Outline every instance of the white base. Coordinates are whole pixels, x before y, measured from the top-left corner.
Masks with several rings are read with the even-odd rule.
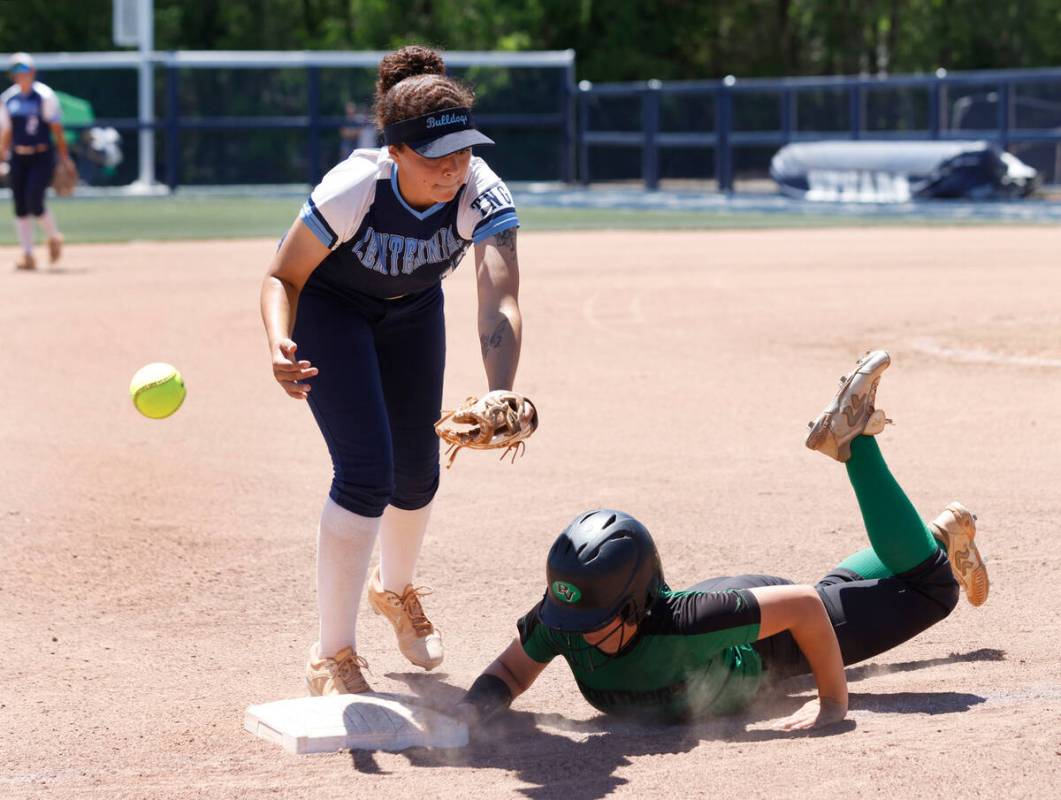
[[[398,696],[373,693],[296,698],[249,706],[245,714],[244,728],[259,737],[277,744],[293,754],[327,753],[353,749],[397,751],[412,747],[445,748],[462,747],[468,743],[468,730],[464,723],[428,709],[410,705]]]

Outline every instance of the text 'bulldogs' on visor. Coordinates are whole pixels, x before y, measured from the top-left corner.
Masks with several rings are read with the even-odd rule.
[[[456,107],[433,112],[417,117],[389,124],[384,127],[384,140],[387,145],[406,144],[421,155],[430,158],[438,158],[478,144],[493,144],[494,142],[475,128],[471,110],[465,107]]]

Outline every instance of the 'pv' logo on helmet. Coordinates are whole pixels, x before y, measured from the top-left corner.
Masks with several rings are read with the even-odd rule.
[[[561,601],[571,604],[577,603],[581,598],[581,593],[579,589],[572,584],[562,581],[555,581],[552,585],[552,591],[554,596]]]

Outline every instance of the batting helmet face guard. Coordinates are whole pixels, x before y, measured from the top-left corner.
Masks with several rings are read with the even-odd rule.
[[[645,618],[665,585],[659,555],[651,535],[639,521],[623,512],[607,508],[581,514],[560,534],[548,554],[546,571],[548,584],[544,600],[540,607],[540,620],[548,628],[563,633],[582,633],[601,629],[618,616],[623,622],[636,624]]]

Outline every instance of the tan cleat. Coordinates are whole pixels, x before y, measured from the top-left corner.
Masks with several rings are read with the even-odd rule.
[[[16,270],[27,271],[31,271],[36,269],[36,261],[31,253],[23,253],[22,257],[16,261],[15,266]]]
[[[857,363],[855,371],[841,378],[841,386],[831,404],[813,421],[807,424],[810,429],[806,441],[807,447],[842,462],[848,461],[851,455],[850,442],[860,435],[874,436],[880,433],[889,421],[883,411],[875,408],[875,397],[881,375],[890,364],[890,357],[886,351],[879,350],[867,352]]]
[[[960,503],[956,501],[949,504],[946,508],[930,525],[933,535],[943,546],[947,552],[953,573],[966,595],[968,601],[974,606],[980,606],[986,601],[989,591],[989,580],[986,567],[977,547],[974,542],[976,531],[976,517]]]
[[[48,239],[48,245],[50,264],[54,265],[61,258],[64,241],[64,237],[60,234],[57,235]]]
[[[322,658],[319,654],[319,643],[315,643],[310,649],[308,662],[306,668],[306,683],[310,695],[314,696],[363,693],[371,690],[362,673],[361,669],[367,669],[367,661],[356,655],[350,647],[343,648],[332,658]]]
[[[368,588],[368,600],[375,613],[383,615],[394,627],[400,650],[408,661],[428,671],[442,664],[444,653],[441,636],[425,615],[420,600],[420,591],[407,584],[401,595],[383,589],[378,567],[373,575]]]

